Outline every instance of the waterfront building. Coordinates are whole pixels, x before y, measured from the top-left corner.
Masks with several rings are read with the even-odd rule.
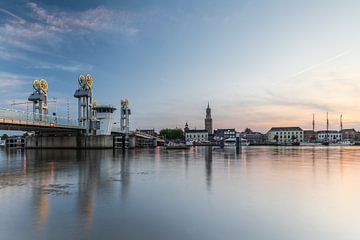
[[[317,140],[317,132],[312,130],[304,130],[304,142],[316,142]]]
[[[213,124],[211,114],[211,109],[209,105],[209,102],[208,105],[206,109],[205,127],[205,128],[208,132],[208,134],[212,134],[213,132]]]
[[[359,133],[354,129],[342,129],[340,132],[342,136],[342,139],[345,140],[358,141],[359,139]]]
[[[219,140],[231,138],[236,138],[236,132],[235,128],[230,128],[232,129],[216,129],[214,132],[214,138],[215,140]]]
[[[327,142],[333,143],[338,142],[342,140],[342,136],[341,132],[334,130],[322,130],[317,132],[317,136],[318,142]]]
[[[298,143],[303,142],[304,138],[304,131],[299,127],[272,127],[267,133],[267,139],[269,143],[287,144]]]
[[[191,143],[195,142],[196,143],[201,143],[208,142],[208,131],[204,129],[199,130],[195,129],[188,129],[185,133],[185,139],[187,143]]]
[[[185,138],[186,143],[199,143],[208,142],[209,140],[209,135],[208,130],[204,129],[199,129],[201,130],[195,129],[189,129],[189,126],[187,122],[186,122],[184,130]]]
[[[251,129],[247,128],[241,134],[241,136],[242,138],[247,140],[250,144],[251,145],[259,145],[266,144],[267,138],[267,136],[266,135],[259,132],[253,132]]]

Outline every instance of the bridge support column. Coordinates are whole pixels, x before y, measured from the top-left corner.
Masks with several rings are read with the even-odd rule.
[[[136,136],[129,136],[129,148],[135,148],[136,146]]]

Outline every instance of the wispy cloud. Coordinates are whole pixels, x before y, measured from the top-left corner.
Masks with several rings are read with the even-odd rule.
[[[115,10],[100,6],[82,11],[74,11],[70,12],[57,9],[47,9],[33,2],[28,2],[27,7],[31,10],[26,20],[5,9],[0,8],[0,12],[4,13],[10,17],[0,27],[1,36],[0,37],[0,43],[10,46],[30,51],[39,52],[41,49],[36,42],[40,40],[42,44],[55,45],[66,37],[65,34],[74,32],[77,34],[90,34],[96,32],[101,32],[118,33],[130,36],[137,34],[139,30],[132,25],[137,15],[127,11]]]
[[[57,32],[70,32],[79,29],[85,29],[93,31],[98,31],[102,32],[107,31],[117,31],[121,32],[125,34],[135,34],[138,30],[134,27],[131,26],[131,20],[135,15],[129,12],[125,11],[117,11],[109,9],[103,6],[98,6],[98,7],[81,12],[67,12],[56,10],[58,11],[49,11],[35,3],[31,2],[27,4],[31,8],[37,19],[42,21],[43,23],[49,30]]]
[[[17,60],[21,59],[23,60],[28,59],[25,55],[16,51],[10,50],[1,46],[0,47],[0,59],[7,60]]]
[[[30,68],[43,69],[56,69],[68,72],[74,72],[91,71],[93,68],[93,66],[86,64],[77,64],[75,63],[71,65],[58,64],[48,63],[41,63],[39,64],[30,66]]]
[[[5,90],[9,88],[15,88],[19,86],[27,83],[31,82],[32,77],[24,75],[14,74],[16,73],[4,72],[0,72],[0,88],[2,88],[2,90]]]

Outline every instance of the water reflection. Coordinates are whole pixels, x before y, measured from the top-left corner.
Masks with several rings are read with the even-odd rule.
[[[209,192],[211,191],[212,171],[212,164],[213,152],[213,148],[211,147],[206,147],[205,156],[206,174],[206,178],[207,188]]]
[[[359,221],[360,206],[359,208],[360,194],[357,190],[360,186],[360,147],[244,147],[241,154],[236,154],[235,149],[220,149],[209,147],[199,147],[188,150],[167,151],[161,148],[124,151],[103,150],[99,151],[54,150],[0,151],[0,203],[2,207],[0,218],[0,231],[5,239],[48,239],[50,235],[54,239],[122,238],[127,239],[205,239],[233,238],[240,235],[247,239],[263,239],[267,236],[274,236],[273,239],[312,239],[316,238],[339,239],[358,239],[360,232],[355,224]]]

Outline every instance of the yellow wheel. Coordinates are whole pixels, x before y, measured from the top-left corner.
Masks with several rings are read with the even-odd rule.
[[[89,74],[87,74],[86,77],[86,83],[89,88],[91,88],[93,84],[93,80],[91,75]]]
[[[48,89],[48,83],[45,81],[47,80],[41,79],[39,83],[39,85],[41,89],[44,93],[46,93]]]
[[[80,74],[78,78],[79,85],[82,87],[86,86],[85,85],[85,76],[81,74]]]
[[[39,79],[38,81],[37,79],[33,81],[33,86],[34,90],[37,90],[35,91],[39,90]]]

